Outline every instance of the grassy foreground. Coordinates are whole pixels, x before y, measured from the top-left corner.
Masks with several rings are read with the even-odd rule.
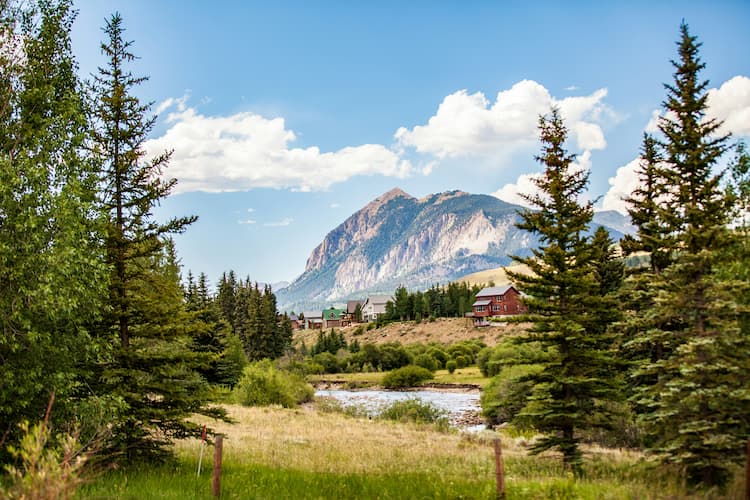
[[[494,456],[491,444],[494,433],[471,436],[438,432],[430,428],[350,417],[339,414],[319,413],[313,409],[250,408],[227,406],[237,424],[208,423],[225,435],[223,461],[222,498],[261,499],[296,498],[377,498],[381,499],[442,498],[492,499],[495,495]],[[666,472],[650,469],[640,454],[613,450],[590,449],[583,479],[575,480],[560,470],[558,458],[552,454],[529,458],[524,450],[525,438],[502,436],[505,463],[507,498],[581,498],[585,499],[658,498],[689,498],[688,492]],[[177,444],[177,462],[172,465],[106,473],[81,490],[78,498],[165,499],[211,498],[211,470],[213,462],[213,447],[206,447],[201,478],[196,478],[199,444],[194,440]],[[738,479],[723,496],[704,492],[692,498],[742,498],[742,482]]]

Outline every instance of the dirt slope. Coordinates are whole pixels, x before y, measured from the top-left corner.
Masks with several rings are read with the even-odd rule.
[[[369,343],[377,343],[397,342],[404,344],[436,342],[448,344],[463,340],[476,339],[482,340],[486,345],[494,345],[502,338],[525,330],[529,326],[525,324],[500,324],[494,326],[475,328],[469,320],[461,318],[448,318],[446,319],[438,319],[433,322],[425,321],[418,324],[414,322],[401,322],[393,323],[378,329],[370,330],[355,336],[356,327],[349,327],[342,329],[348,342],[356,338],[360,344]],[[318,334],[317,330],[304,330],[295,332],[294,341],[298,342],[303,340],[308,347],[315,343]]]

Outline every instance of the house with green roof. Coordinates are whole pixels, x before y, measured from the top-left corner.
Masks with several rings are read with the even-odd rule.
[[[346,309],[340,309],[332,307],[322,311],[323,328],[328,328],[348,326],[351,322],[351,319],[348,314]]]

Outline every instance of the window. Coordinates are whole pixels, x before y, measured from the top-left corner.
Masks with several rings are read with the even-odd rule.
[[[485,310],[485,306],[481,305],[480,306],[476,306],[477,313],[478,312],[484,312]]]
[[[500,311],[500,307],[499,304],[493,304],[492,309],[493,312],[496,312]]]

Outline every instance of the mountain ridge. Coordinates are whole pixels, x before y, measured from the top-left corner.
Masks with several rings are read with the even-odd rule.
[[[277,291],[280,308],[290,310],[324,307],[353,298],[362,298],[371,293],[391,293],[399,284],[411,289],[423,289],[435,284],[446,283],[464,275],[510,264],[512,255],[526,255],[539,243],[534,236],[515,227],[520,218],[518,212],[524,208],[488,195],[472,194],[457,190],[427,195],[418,199],[396,187],[377,197],[329,232],[310,254],[303,273],[286,287]],[[608,212],[604,215],[610,228],[616,225],[626,230],[628,220]],[[619,239],[624,233],[614,228],[612,238]],[[595,230],[598,224],[593,224],[591,230]]]

